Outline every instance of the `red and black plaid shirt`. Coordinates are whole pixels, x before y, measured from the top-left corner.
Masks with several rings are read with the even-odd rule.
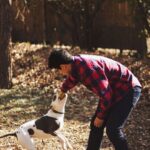
[[[129,69],[118,62],[117,62],[111,59],[105,57],[92,55],[81,55],[77,56],[74,56],[74,59],[72,65],[72,70],[70,76],[67,77],[62,86],[62,91],[65,92],[72,88],[78,83],[80,82],[93,92],[100,97],[99,105],[97,111],[97,115],[100,119],[104,119],[110,107],[117,102],[122,99],[129,90],[135,86],[141,86],[141,85],[138,80],[132,73]]]

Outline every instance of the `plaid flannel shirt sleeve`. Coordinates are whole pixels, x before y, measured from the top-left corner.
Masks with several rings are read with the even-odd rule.
[[[109,85],[107,80],[102,80],[104,81],[101,81],[101,83],[98,83],[102,86],[101,87],[99,94],[100,96],[97,112],[97,117],[101,119],[104,119],[106,116],[108,111],[112,104],[112,91]]]
[[[112,104],[112,90],[109,84],[109,82],[103,70],[104,69],[99,69],[99,70],[92,74],[91,77],[91,83],[93,91],[95,91],[99,96],[100,97],[99,102],[97,109],[97,117],[101,119],[104,119],[105,118],[108,111]]]

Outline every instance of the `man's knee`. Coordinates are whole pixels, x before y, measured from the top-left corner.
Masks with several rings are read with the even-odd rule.
[[[107,127],[106,129],[106,133],[108,137],[111,141],[115,141],[113,140],[118,139],[124,137],[124,135],[121,128],[115,128]]]

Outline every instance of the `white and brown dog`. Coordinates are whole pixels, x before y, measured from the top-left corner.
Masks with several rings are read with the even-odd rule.
[[[38,138],[43,138],[41,139],[48,138],[52,135],[55,136],[57,136],[61,143],[63,148],[63,150],[67,150],[67,148],[73,149],[72,148],[72,147],[65,136],[60,132],[60,130],[63,126],[64,122],[64,118],[65,106],[67,99],[67,93],[61,100],[57,93],[55,100],[51,102],[50,110],[45,115],[38,119],[32,120],[21,125],[14,133],[10,133],[2,136],[0,138],[3,138],[9,136],[16,136],[18,140],[19,144],[21,144],[23,148],[27,149],[28,150],[36,150],[36,148],[34,142],[33,137]]]

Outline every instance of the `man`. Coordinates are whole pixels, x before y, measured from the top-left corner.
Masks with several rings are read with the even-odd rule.
[[[62,75],[66,76],[66,79],[62,85],[61,91],[62,91],[61,95],[66,92],[72,88],[80,82],[84,85],[94,93],[99,96],[99,102],[97,108],[93,117],[91,121],[91,128],[89,136],[87,150],[99,150],[101,143],[103,135],[104,128],[106,127],[106,132],[110,140],[113,144],[116,150],[128,150],[128,145],[125,137],[122,131],[122,129],[129,115],[133,108],[136,104],[140,97],[141,91],[141,85],[138,80],[128,68],[118,62],[108,58],[100,56],[92,55],[81,55],[73,56],[66,51],[61,49],[53,49],[49,56],[48,63],[49,68],[54,68],[59,69]]]

